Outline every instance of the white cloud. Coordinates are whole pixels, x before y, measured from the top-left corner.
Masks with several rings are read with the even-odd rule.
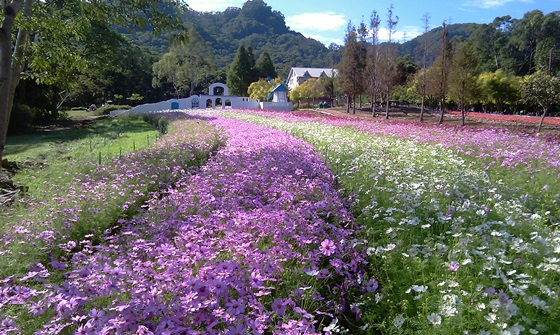
[[[318,41],[322,43],[326,46],[328,47],[331,43],[334,43],[338,45],[343,45],[344,41],[340,38],[335,38],[321,35],[317,34],[313,34],[302,32],[301,34],[308,38],[310,38]]]
[[[230,7],[241,7],[245,1],[242,0],[191,0],[187,2],[188,6],[193,10],[205,12],[222,11]]]
[[[532,3],[535,1],[531,0],[470,0],[465,3],[466,6],[478,7],[480,8],[487,9],[491,9],[500,7],[504,6],[509,3],[513,2]]]
[[[424,33],[424,28],[416,26],[404,26],[392,34],[391,38],[393,42],[405,42],[414,38]],[[388,41],[389,35],[387,28],[379,28],[378,38],[380,42],[384,42]]]
[[[304,13],[292,16],[286,19],[287,24],[292,30],[301,31],[335,31],[348,24],[343,15],[332,12],[325,12],[323,13]]]

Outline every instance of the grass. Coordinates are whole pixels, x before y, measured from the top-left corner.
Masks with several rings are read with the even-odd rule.
[[[119,148],[124,148],[125,153],[135,148],[141,149],[146,147],[150,144],[146,141],[146,136],[154,138],[158,133],[155,128],[138,117],[124,117],[113,119],[100,119],[84,128],[66,129],[37,132],[20,135],[13,135],[8,137],[4,157],[10,161],[21,162],[29,161],[34,163],[43,162],[55,162],[63,159],[67,159],[71,156],[80,157],[85,152],[100,151],[105,154],[112,155],[119,152]]]

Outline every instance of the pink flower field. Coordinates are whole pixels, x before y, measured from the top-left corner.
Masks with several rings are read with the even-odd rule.
[[[205,110],[182,113],[162,113],[160,117],[171,121],[170,130],[152,149],[129,154],[106,165],[88,165],[48,201],[25,198],[6,215],[7,228],[0,235],[0,256],[8,260],[9,269],[0,269],[0,334],[409,334],[477,334],[558,334],[560,315],[558,276],[560,260],[560,193],[560,143],[553,138],[532,136],[488,128],[463,128],[327,117],[306,113],[240,110]],[[19,205],[29,213],[14,211]]]
[[[41,334],[314,334],[338,320],[346,324],[360,317],[359,307],[349,304],[353,297],[374,292],[377,285],[374,278],[366,278],[363,270],[365,250],[356,238],[348,205],[334,185],[334,176],[310,146],[280,131],[219,117],[211,117],[209,122],[225,132],[228,143],[195,173],[182,173],[170,187],[152,195],[137,216],[119,221],[117,226],[107,230],[99,243],[93,243],[89,234],[82,240],[69,240],[59,247],[66,252],[61,258],[33,264],[24,278],[6,277],[0,285],[0,334],[36,333]],[[35,236],[30,228],[27,240],[44,238],[44,231]],[[7,246],[10,236],[2,236],[2,244]],[[178,134],[165,141],[181,141]],[[104,181],[93,192],[110,182]]]

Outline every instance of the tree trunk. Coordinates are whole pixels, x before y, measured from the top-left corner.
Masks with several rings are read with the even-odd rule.
[[[11,111],[10,106],[10,89],[12,78],[12,66],[11,62],[12,56],[12,47],[11,36],[16,15],[17,15],[24,0],[14,0],[10,5],[2,4],[3,16],[3,20],[0,29],[0,161],[2,161],[5,147],[9,120]]]
[[[372,117],[375,117],[376,116],[375,101],[375,96],[372,96],[371,99],[371,103]]]
[[[425,121],[423,120],[425,107],[425,98],[423,94],[421,101],[420,119],[420,123],[421,122]]]
[[[438,124],[442,124],[443,123],[444,113],[444,98],[441,98],[440,103],[440,117],[438,123]]]
[[[537,133],[540,133],[542,128],[543,123],[548,111],[550,108],[550,106],[545,108],[544,107],[543,114],[539,123],[538,130],[537,128]]]
[[[385,118],[388,119],[389,119],[389,115],[390,101],[390,97],[389,93],[390,91],[388,86],[387,89],[386,105]]]
[[[14,47],[12,59],[12,77],[10,83],[10,89],[8,105],[8,117],[7,124],[9,125],[16,89],[19,84],[24,65],[23,58],[27,51],[30,32],[28,29],[19,29]],[[32,6],[35,0],[24,0],[22,13],[26,18],[30,18],[32,15]]]
[[[352,98],[352,106],[353,114],[356,114],[356,98],[355,94]]]
[[[346,111],[349,115],[350,111],[350,97],[351,96],[347,95],[347,104]]]

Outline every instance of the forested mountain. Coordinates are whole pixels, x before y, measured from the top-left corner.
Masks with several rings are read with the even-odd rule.
[[[200,36],[205,40],[208,46],[213,52],[214,60],[218,68],[226,69],[232,62],[239,46],[251,47],[254,54],[257,58],[264,50],[268,52],[280,76],[287,77],[290,67],[332,67],[340,58],[338,48],[327,48],[321,43],[313,39],[307,38],[300,33],[290,30],[286,25],[283,14],[274,10],[262,0],[250,0],[241,8],[231,7],[222,12],[205,12],[189,11],[183,14],[184,24],[191,29],[195,29]],[[159,53],[166,53],[169,49],[169,44],[166,36],[154,36],[148,31],[137,31],[127,35],[138,45],[148,46]]]
[[[441,42],[442,26],[430,30],[426,33],[416,37],[413,39],[399,45],[399,56],[412,55],[414,60],[419,63],[422,61],[423,45],[425,40],[427,47],[427,64],[431,65],[437,56],[441,48]],[[463,23],[461,24],[453,24],[447,25],[449,39],[453,41],[457,39],[466,39],[470,37],[471,33],[480,24],[470,23]]]

